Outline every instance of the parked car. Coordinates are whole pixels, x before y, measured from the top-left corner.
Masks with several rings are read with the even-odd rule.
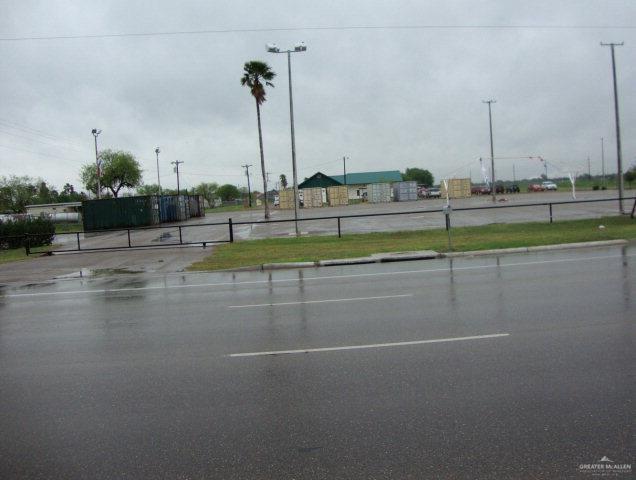
[[[549,190],[556,191],[558,187],[557,186],[554,182],[550,181],[544,181],[543,183],[542,181],[542,186],[544,189],[545,190]]]
[[[471,189],[471,194],[474,195],[487,195],[491,193],[490,187],[486,186],[472,186]]]
[[[503,184],[497,184],[495,190],[496,194],[503,194],[505,190],[505,188]]]
[[[540,192],[545,191],[545,188],[540,184],[529,184],[528,187],[528,192]]]
[[[427,198],[440,198],[441,196],[441,192],[439,188],[429,188],[427,191]]]
[[[505,191],[507,192],[505,193],[519,193],[520,191],[520,189],[518,185],[516,184],[512,184],[508,186],[507,186]]]

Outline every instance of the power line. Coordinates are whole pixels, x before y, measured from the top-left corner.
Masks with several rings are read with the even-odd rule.
[[[23,135],[13,132],[4,130],[0,124],[0,134],[8,135],[25,140],[31,142],[40,143],[47,146],[56,148],[67,149],[76,153],[82,153],[79,147],[73,146],[69,144],[61,144],[55,140],[51,140],[45,137],[43,138],[36,138]]]
[[[53,135],[46,131],[35,129],[31,127],[18,123],[1,119],[0,120],[0,125],[1,125],[7,128],[18,130],[30,135],[35,135],[46,138],[56,141],[66,143],[75,146],[79,148],[84,148],[84,145],[64,137],[58,136]]]
[[[177,36],[211,34],[250,33],[283,32],[316,31],[377,30],[534,30],[597,30],[620,29],[636,29],[636,26],[628,25],[526,25],[440,25],[430,24],[428,25],[361,25],[339,26],[307,26],[303,27],[259,28],[212,29],[196,30],[147,32],[131,32],[104,34],[65,35],[43,36],[23,36],[0,38],[0,42],[59,40],[94,39],[136,37]]]
[[[60,160],[65,161],[70,164],[74,163],[67,158],[56,155],[39,152],[26,149],[18,148],[12,146],[0,144],[0,148],[3,148],[22,152],[29,153],[36,155],[59,159]],[[73,165],[76,166],[78,165]]]

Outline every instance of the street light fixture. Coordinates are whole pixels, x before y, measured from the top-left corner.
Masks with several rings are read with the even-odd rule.
[[[291,138],[292,161],[293,175],[294,201],[294,210],[295,230],[296,236],[299,236],[298,221],[299,197],[298,188],[295,143],[294,117],[293,112],[292,78],[291,73],[291,53],[305,52],[307,48],[304,42],[297,43],[293,49],[282,50],[274,43],[266,45],[266,48],[269,53],[287,53],[289,88],[290,112]]]
[[[95,147],[96,166],[97,186],[97,199],[100,199],[101,189],[101,182],[100,178],[101,172],[100,173],[101,167],[101,163],[99,159],[97,143],[97,137],[102,131],[98,129],[92,129],[92,133],[94,137]]]

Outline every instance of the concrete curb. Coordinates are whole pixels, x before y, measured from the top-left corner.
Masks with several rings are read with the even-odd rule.
[[[449,258],[473,256],[500,255],[504,254],[525,253],[558,250],[607,246],[625,245],[629,243],[627,240],[609,240],[607,241],[599,241],[572,243],[558,244],[539,246],[496,249],[474,251],[456,252],[450,252],[440,255],[444,258]]]
[[[373,254],[367,257],[362,257],[339,259],[334,259],[311,262],[296,262],[263,264],[261,267],[262,270],[272,270],[298,268],[305,268],[325,266],[351,265],[375,263],[381,263],[399,261],[432,259],[443,257],[438,252],[426,250],[424,251],[396,252],[377,254]]]
[[[559,244],[539,246],[523,247],[457,252],[440,253],[433,251],[398,252],[377,254],[365,257],[326,260],[311,262],[269,263],[261,266],[240,268],[243,270],[251,269],[270,270],[332,266],[338,266],[405,261],[478,256],[512,254],[581,248],[625,245],[630,243],[626,240],[610,240],[606,241],[599,241]]]

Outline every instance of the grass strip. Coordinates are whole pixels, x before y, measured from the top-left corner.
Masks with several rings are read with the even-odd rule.
[[[204,259],[191,265],[189,270],[208,270],[229,269],[266,263],[313,261],[332,259],[361,257],[376,253],[422,250],[448,251],[448,239],[446,229],[431,229],[427,230],[345,235],[341,239],[336,236],[310,236],[298,238],[280,238],[242,241],[215,246],[212,254]],[[453,251],[463,251],[595,241],[636,238],[636,221],[626,216],[564,221],[552,224],[535,222],[507,224],[494,224],[481,226],[451,228]]]
[[[33,257],[26,256],[25,249],[21,247],[21,248],[10,249],[6,250],[0,250],[0,264],[6,263],[23,260],[30,258],[35,258]]]

